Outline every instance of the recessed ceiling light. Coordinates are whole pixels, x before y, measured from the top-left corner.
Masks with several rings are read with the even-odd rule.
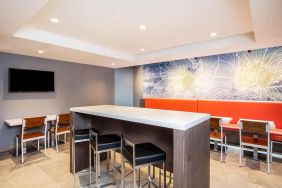
[[[50,21],[54,23],[58,23],[59,21],[59,19],[57,18],[51,18]]]
[[[210,33],[211,38],[212,37],[214,37],[218,34],[215,32],[214,32]]]
[[[146,49],[142,48],[141,47],[140,51],[144,51]]]
[[[37,51],[39,54],[43,54],[45,52],[43,50],[39,50]]]
[[[110,64],[113,66],[115,66],[115,63]]]
[[[147,26],[145,25],[140,25],[139,28],[141,30],[146,30]]]

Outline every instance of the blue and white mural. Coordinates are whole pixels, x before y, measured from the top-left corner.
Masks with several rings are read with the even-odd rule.
[[[227,100],[244,100],[267,101],[282,101],[282,47],[275,47],[263,49],[225,54],[203,57],[171,61],[145,65],[143,67],[143,82],[144,86],[143,97],[170,98],[214,99]]]

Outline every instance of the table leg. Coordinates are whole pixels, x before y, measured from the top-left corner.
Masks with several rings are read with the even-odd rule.
[[[26,144],[26,142],[24,142],[23,145],[23,151],[22,151],[24,154],[27,153]]]
[[[258,160],[258,148],[254,147],[253,150],[253,158],[254,160]]]
[[[217,147],[218,145],[218,141],[214,141],[214,151],[218,151]]]

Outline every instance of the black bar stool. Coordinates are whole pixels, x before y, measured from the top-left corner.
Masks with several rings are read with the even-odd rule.
[[[76,143],[85,142],[89,142],[89,129],[81,129],[77,130],[72,130],[72,158],[73,166],[74,182],[74,188],[76,184],[76,176],[84,175],[87,173],[83,172],[80,172],[76,173],[75,162],[75,145]]]
[[[89,171],[89,181],[90,187],[92,183],[91,172],[91,168],[92,150],[93,150],[96,175],[95,180],[96,178],[96,187],[112,185],[116,184],[116,169],[117,171],[116,162],[116,150],[120,150],[121,148],[121,137],[115,134],[103,135],[99,135],[95,129],[89,129],[90,133],[89,152],[89,164],[90,162]],[[112,183],[101,185],[100,184],[101,177],[100,173],[100,154],[103,153],[107,153],[107,160],[108,158],[108,153],[112,151],[114,151],[113,162],[114,175],[114,179],[113,183]]]
[[[124,184],[125,164],[125,160],[132,166],[133,170],[133,187],[136,188],[136,171],[137,169],[139,173],[138,178],[138,187],[140,187],[140,168],[143,167],[147,166],[148,168],[148,180],[149,188],[152,183],[156,188],[158,186],[156,186],[151,178],[150,170],[150,166],[155,164],[159,164],[161,163],[163,167],[163,174],[164,180],[163,187],[166,187],[166,153],[158,147],[151,143],[146,143],[134,144],[131,142],[123,138],[123,135],[122,138],[122,147],[121,151],[122,157],[122,174],[121,183],[122,188],[124,188]],[[161,169],[159,172],[159,188],[161,187]]]

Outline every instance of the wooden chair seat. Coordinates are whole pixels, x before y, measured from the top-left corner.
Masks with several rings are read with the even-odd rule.
[[[225,136],[224,132],[223,134],[214,132],[210,132],[210,138],[221,139],[223,139]]]
[[[238,124],[227,123],[223,123],[223,127],[224,129],[233,130],[238,130],[239,132],[240,128]]]
[[[58,123],[59,126],[64,127],[70,127],[70,123]]]
[[[62,127],[58,127],[57,129],[57,133],[65,132],[70,131],[70,127],[68,126],[64,126]],[[54,133],[55,133],[56,129],[57,128],[53,127],[49,130]]]
[[[38,132],[33,132],[25,133],[23,134],[23,138],[24,140],[27,139],[35,138],[44,136],[44,133],[37,131]],[[20,140],[21,138],[21,134],[18,134],[17,136]]]
[[[258,138],[256,139],[252,137],[248,136],[242,136],[242,142],[248,144],[252,144],[256,145],[267,146],[267,139],[265,138]]]

